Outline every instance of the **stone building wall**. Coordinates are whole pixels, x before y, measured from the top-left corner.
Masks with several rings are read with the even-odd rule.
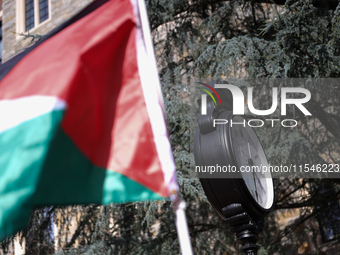
[[[17,2],[22,0],[2,0],[3,4],[2,3],[3,13],[2,19],[3,25],[3,62],[10,58],[23,49],[27,47],[31,44],[31,39],[22,40],[24,37],[18,35],[17,26],[18,19],[17,14]],[[44,35],[67,19],[73,16],[77,13],[88,4],[94,0],[50,0],[51,8],[51,18],[40,26],[30,31],[30,34],[36,35],[34,34]]]

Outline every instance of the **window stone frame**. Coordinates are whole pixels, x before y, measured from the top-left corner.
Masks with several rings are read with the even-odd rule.
[[[34,34],[35,30],[42,26],[48,22],[51,21],[52,17],[51,4],[51,0],[48,0],[48,9],[49,15],[48,19],[44,20],[43,22],[39,23],[40,18],[39,9],[39,0],[34,0],[34,27],[27,31],[25,31],[25,0],[16,0],[16,32],[17,34],[16,39],[18,40],[23,38],[18,34],[30,32],[28,33],[33,34]]]

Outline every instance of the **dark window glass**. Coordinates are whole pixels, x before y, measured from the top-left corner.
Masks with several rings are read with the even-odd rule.
[[[327,204],[323,203],[322,208],[327,210],[322,211],[317,214],[317,218],[319,225],[322,239],[323,243],[326,243],[332,241],[338,237],[340,233],[340,207],[338,201],[329,201]],[[318,192],[318,196],[322,201],[327,199],[327,197],[333,196],[336,192],[335,188],[331,188],[327,187],[321,188]],[[321,208],[317,206],[316,210],[320,210]],[[314,189],[313,185],[310,186]]]
[[[48,0],[39,0],[39,13],[40,23],[48,19],[49,18],[48,5]]]
[[[27,31],[34,27],[34,0],[25,0],[25,31]]]
[[[324,243],[329,242],[333,240],[339,235],[340,231],[340,207],[337,201],[330,201],[332,202],[328,202],[327,206],[328,208],[327,212],[321,213],[318,220],[319,220],[319,226],[321,231],[322,240]]]

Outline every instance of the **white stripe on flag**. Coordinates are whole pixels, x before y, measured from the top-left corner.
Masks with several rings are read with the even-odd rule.
[[[12,128],[22,123],[54,110],[62,110],[66,108],[66,103],[62,100],[56,97],[52,96],[47,96],[33,95],[35,96],[30,96],[18,98],[7,100],[0,100],[0,133]]]

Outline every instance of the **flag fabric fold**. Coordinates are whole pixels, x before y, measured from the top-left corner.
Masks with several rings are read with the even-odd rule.
[[[146,49],[140,24],[136,0],[97,0],[75,16],[49,33],[40,41],[8,61],[0,67],[0,240],[26,226],[29,213],[35,206],[55,204],[73,204],[122,202],[165,198],[178,191],[175,173],[175,167],[166,128],[158,76],[150,73],[150,54]]]

